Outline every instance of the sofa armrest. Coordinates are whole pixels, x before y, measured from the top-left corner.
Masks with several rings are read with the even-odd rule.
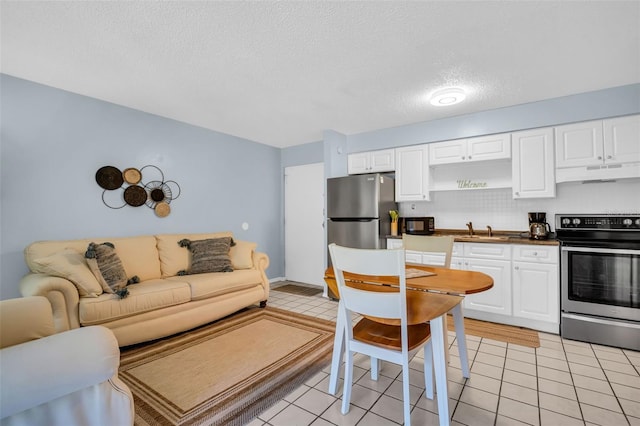
[[[79,316],[79,295],[76,287],[72,282],[64,278],[43,274],[29,273],[23,277],[20,283],[20,291],[23,296],[42,296],[48,299],[52,308],[54,324],[57,333],[80,327]]]
[[[268,255],[266,253],[254,251],[253,254],[253,263],[255,268],[264,271],[267,269],[270,263]]]
[[[262,279],[262,284],[264,292],[264,297],[263,301],[265,302],[269,299],[270,286],[268,278],[265,272],[269,265],[269,258],[266,253],[254,251],[252,257],[254,268],[260,271]]]
[[[4,300],[0,302],[0,348],[12,346],[55,334],[51,306],[49,302],[45,297],[38,296]]]
[[[110,330],[101,326],[91,326],[77,329],[6,348],[0,351],[0,414],[4,418],[91,386],[107,381],[117,374],[120,354],[117,340]]]

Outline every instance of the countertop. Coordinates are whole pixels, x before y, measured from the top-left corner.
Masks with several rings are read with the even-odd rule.
[[[468,235],[468,231],[460,229],[437,229],[432,236],[446,236],[450,235],[455,237],[455,242],[467,242],[490,243],[513,244],[544,245],[548,245],[555,246],[559,245],[559,241],[555,237],[555,233],[551,234],[547,240],[536,240],[528,238],[528,231],[493,231],[492,236],[488,236],[487,231],[475,233],[473,236]],[[389,235],[385,238],[396,239],[401,239],[403,236],[393,236]]]

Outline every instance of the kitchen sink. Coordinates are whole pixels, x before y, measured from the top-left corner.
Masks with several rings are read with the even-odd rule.
[[[505,241],[510,239],[512,237],[506,236],[492,236],[474,235],[470,236],[466,235],[464,236],[459,237],[462,238],[477,239],[490,240],[500,240]]]

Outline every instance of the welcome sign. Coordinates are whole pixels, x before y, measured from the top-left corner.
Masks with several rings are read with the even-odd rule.
[[[458,189],[475,189],[488,188],[489,186],[487,182],[475,182],[471,180],[467,179],[459,179],[455,182],[457,182]]]

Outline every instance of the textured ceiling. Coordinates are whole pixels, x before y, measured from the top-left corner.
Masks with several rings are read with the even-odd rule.
[[[1,1],[1,72],[11,75],[278,147],[285,147],[321,140],[323,130],[331,129],[346,135],[640,82],[640,1],[352,1],[258,2],[180,1],[174,2],[126,1],[101,2],[93,1]],[[460,85],[468,91],[467,102],[446,108],[432,107],[427,101],[428,94],[446,85]]]

